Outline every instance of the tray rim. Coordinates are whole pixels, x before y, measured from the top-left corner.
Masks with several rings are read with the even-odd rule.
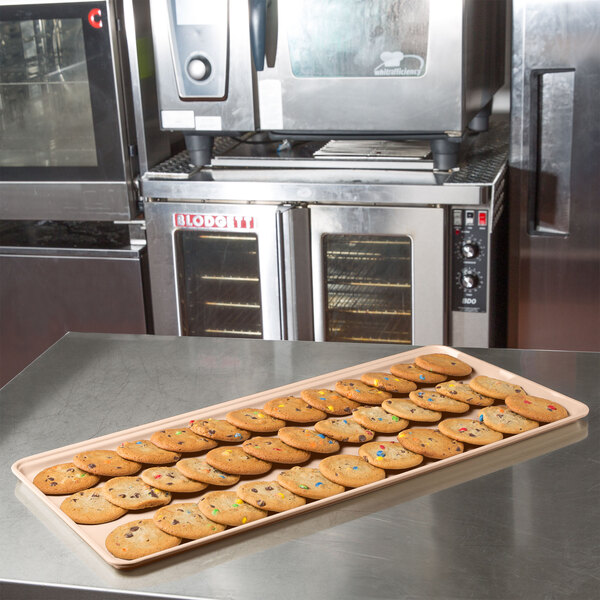
[[[13,474],[65,523],[107,563],[117,569],[129,569],[256,528],[261,527],[307,512],[320,509],[345,500],[369,493],[469,459],[564,426],[586,417],[589,413],[589,407],[584,403],[503,368],[448,346],[440,345],[428,345],[405,351],[269,389],[204,407],[169,417],[38,453],[16,460],[11,467]],[[23,473],[23,467],[36,463],[66,452],[74,454],[81,449],[98,449],[106,442],[123,441],[139,433],[152,431],[170,426],[180,426],[194,418],[202,418],[205,413],[226,412],[240,406],[252,406],[252,402],[260,399],[262,404],[272,398],[286,395],[305,387],[321,387],[320,383],[351,376],[400,362],[406,362],[417,356],[431,353],[441,353],[448,354],[465,361],[476,371],[482,367],[501,371],[501,378],[506,381],[515,380],[526,389],[530,386],[542,390],[543,394],[567,405],[570,415],[558,421],[542,424],[537,428],[507,437],[488,445],[469,448],[466,452],[447,458],[430,462],[386,477],[382,480],[356,488],[348,488],[340,494],[319,500],[313,500],[300,507],[278,513],[271,513],[265,518],[238,526],[228,528],[221,532],[136,559],[126,560],[115,557],[88,535],[84,528],[70,519],[66,514],[32,483],[32,479]],[[411,427],[437,427],[437,423],[413,423]],[[67,494],[50,498],[68,497]],[[136,512],[129,515],[135,520]],[[150,518],[144,515],[137,515],[141,518]]]

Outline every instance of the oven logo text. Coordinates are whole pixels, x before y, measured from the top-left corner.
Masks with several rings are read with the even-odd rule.
[[[425,60],[421,56],[410,54],[405,54],[401,51],[385,51],[381,53],[380,58],[383,62],[374,69],[374,76],[394,76],[417,77],[424,75]]]
[[[230,229],[252,230],[255,226],[253,217],[245,216],[227,215],[194,214],[186,213],[174,214],[174,223],[176,227],[210,229]]]

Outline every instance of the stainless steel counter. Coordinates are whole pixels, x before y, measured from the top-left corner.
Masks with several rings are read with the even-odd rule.
[[[36,598],[70,600],[154,598],[277,599],[337,598],[352,599],[423,599],[594,598],[600,593],[599,545],[600,534],[599,353],[471,349],[467,352],[588,404],[589,418],[538,437],[328,508],[173,556],[130,571],[117,571],[107,565],[10,473],[10,465],[19,458],[80,441],[407,350],[402,346],[296,342],[281,342],[123,335],[68,334],[0,391],[0,442],[4,483],[0,490],[0,595],[1,599]]]

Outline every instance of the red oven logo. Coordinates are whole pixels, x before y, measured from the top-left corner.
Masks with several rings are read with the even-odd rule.
[[[90,25],[94,28],[99,29],[103,27],[102,18],[102,14],[100,8],[95,8],[90,10],[88,14],[88,21]]]
[[[255,226],[253,217],[245,216],[216,214],[218,215],[204,214],[176,213],[174,216],[174,223],[176,227],[185,228],[214,229],[241,230],[252,230]]]

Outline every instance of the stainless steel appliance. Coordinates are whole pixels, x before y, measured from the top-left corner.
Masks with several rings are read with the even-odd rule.
[[[155,332],[162,334],[227,335],[272,339],[312,339],[326,341],[370,341],[413,344],[445,343],[476,347],[503,345],[505,309],[503,294],[506,247],[505,179],[508,131],[505,126],[469,138],[465,162],[457,172],[441,174],[422,167],[405,170],[317,168],[259,168],[215,167],[201,170],[186,180],[143,178],[142,190],[145,197],[150,275]]]
[[[600,112],[597,95],[600,78],[600,29],[600,5],[599,1],[559,0],[552,2],[532,0],[514,0],[513,5],[513,62],[511,136],[510,156],[511,241],[509,345],[517,347],[598,351],[600,346],[600,217],[598,157],[600,153]]]
[[[0,219],[109,220],[129,219],[138,212],[138,195],[134,180],[142,171],[170,155],[171,150],[167,136],[159,130],[148,6],[143,0],[72,1],[0,0]]]
[[[184,130],[194,164],[209,164],[212,135],[261,130],[280,136],[339,138],[344,136],[374,138],[405,137],[432,140],[435,168],[448,169],[457,165],[458,144],[469,126],[476,130],[485,129],[493,96],[504,80],[505,0],[237,0],[151,0],[152,21],[158,82],[161,123],[164,130]]]
[[[115,228],[111,222],[82,223],[34,222],[20,220],[0,223],[0,387],[69,331],[115,333],[147,333],[147,318],[144,297],[145,292],[146,250],[144,245],[131,243],[128,227],[124,225]]]

